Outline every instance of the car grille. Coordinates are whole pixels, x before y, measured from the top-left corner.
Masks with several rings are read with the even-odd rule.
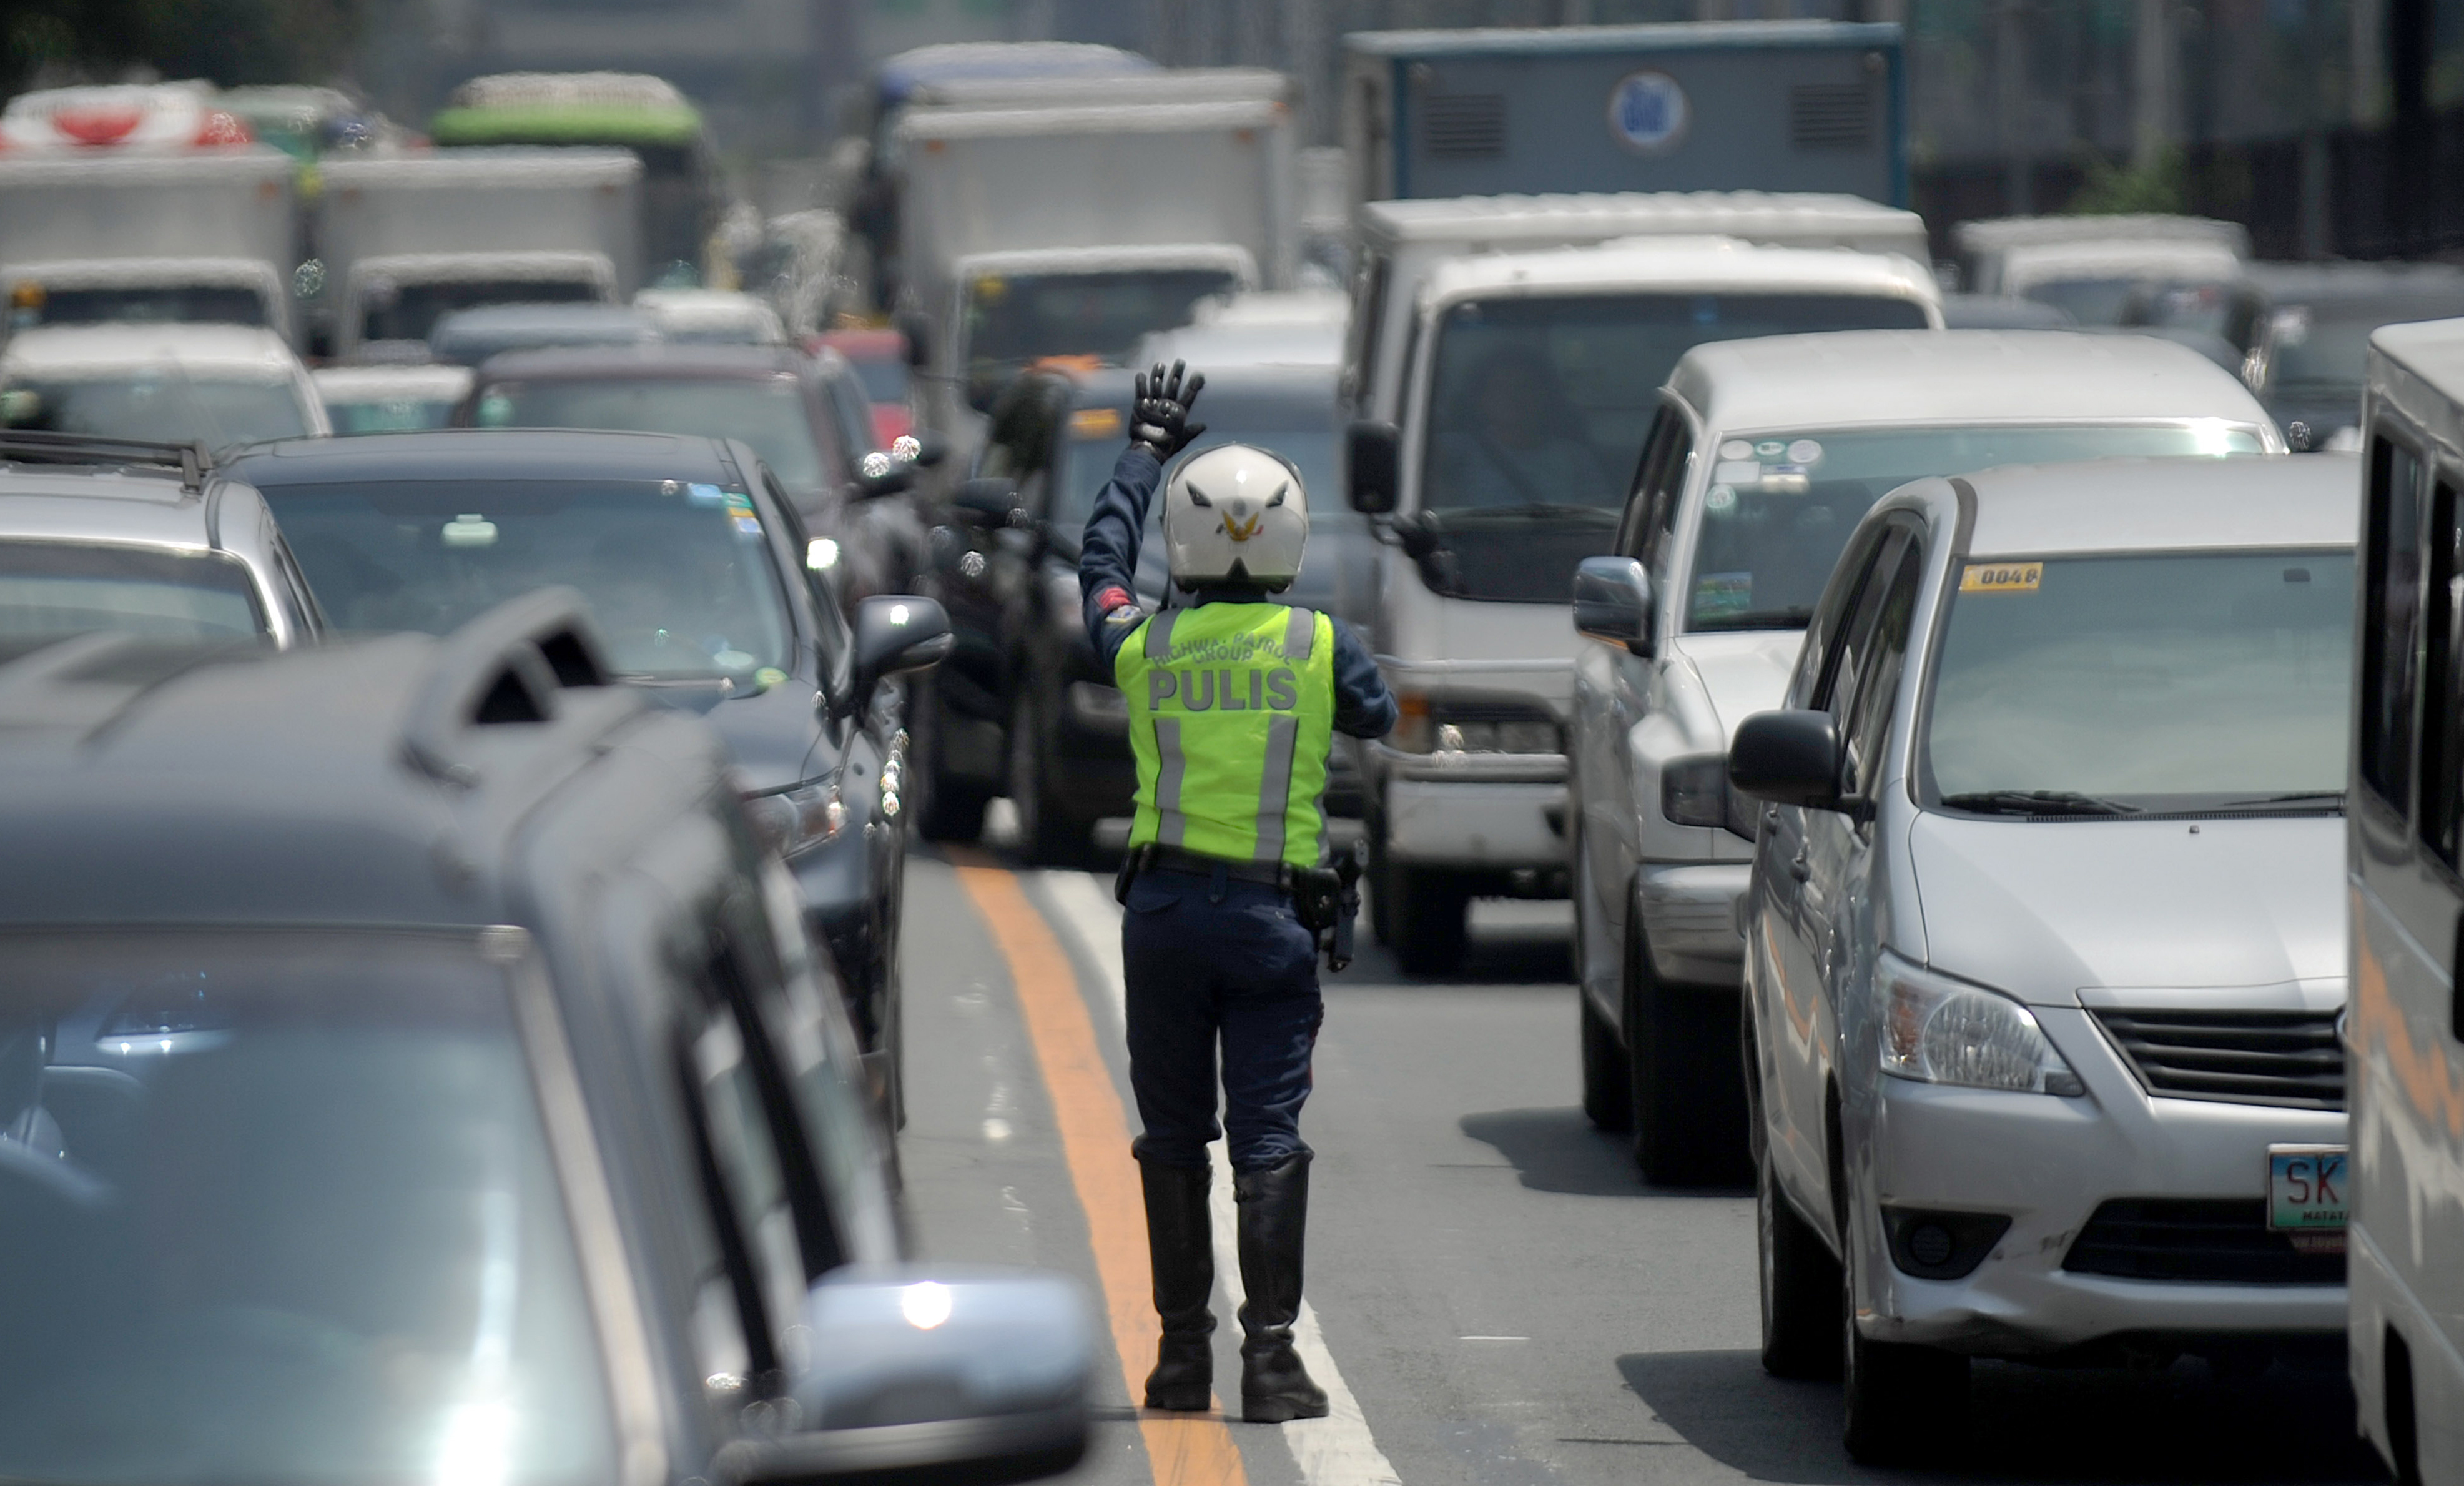
[[[2336,1034],[2334,1012],[2102,1009],[2096,1016],[2151,1095],[2308,1109],[2343,1110],[2345,1095],[2344,1057]]]
[[[2136,1279],[2255,1284],[2343,1284],[2346,1261],[2342,1252],[2300,1252],[2287,1233],[2269,1230],[2262,1199],[2114,1199],[2101,1205],[2062,1261],[2066,1271]]]

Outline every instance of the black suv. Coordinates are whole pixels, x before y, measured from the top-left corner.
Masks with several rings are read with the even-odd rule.
[[[0,1476],[32,1479],[399,1479],[804,1481],[887,1467],[980,1462],[1013,1479],[1061,1467],[1081,1453],[1090,1328],[1065,1280],[923,1275],[898,1267],[880,1136],[858,1093],[847,1028],[793,917],[790,892],[729,787],[726,746],[706,725],[613,683],[578,599],[552,591],[496,609],[441,640],[407,634],[290,654],[99,633],[0,655],[0,1262],[30,1279],[0,1292]]]
[[[905,761],[897,693],[883,677],[936,657],[945,623],[930,599],[868,598],[849,624],[825,578],[805,566],[810,540],[773,476],[743,444],[671,435],[506,430],[436,432],[263,445],[231,469],[267,498],[337,632],[450,631],[493,603],[554,583],[573,586],[590,608],[618,675],[671,706],[707,716],[733,745],[740,788],[792,867],[811,931],[833,950],[877,1097],[894,1116],[900,1104],[897,958],[906,836],[899,783]]]
[[[917,684],[912,709],[918,817],[925,834],[943,839],[975,837],[990,798],[1006,794],[1019,811],[1023,850],[1029,859],[1061,862],[1085,858],[1097,819],[1129,814],[1135,781],[1126,705],[1086,634],[1076,571],[1085,524],[1125,444],[1132,373],[1059,367],[1030,371],[1012,382],[994,406],[990,431],[973,474],[935,514],[931,564],[920,587],[944,604],[957,640],[949,661]],[[1371,540],[1366,521],[1345,504],[1333,469],[1333,372],[1322,368],[1243,366],[1210,372],[1197,413],[1208,432],[1182,458],[1226,442],[1250,442],[1279,453],[1299,468],[1310,500],[1311,534],[1301,578],[1278,599],[1349,618],[1366,594]],[[1327,805],[1333,814],[1359,813],[1358,754],[1345,738],[1331,755]],[[1136,579],[1142,603],[1156,605],[1168,582],[1155,500]]]

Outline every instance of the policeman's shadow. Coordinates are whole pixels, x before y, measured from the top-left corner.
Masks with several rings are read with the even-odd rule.
[[[1491,1146],[1518,1170],[1522,1187],[1534,1190],[1582,1195],[1669,1198],[1734,1198],[1747,1193],[1730,1187],[1657,1187],[1643,1181],[1635,1164],[1628,1138],[1597,1131],[1577,1107],[1507,1110],[1466,1115],[1458,1123],[1463,1134]]]

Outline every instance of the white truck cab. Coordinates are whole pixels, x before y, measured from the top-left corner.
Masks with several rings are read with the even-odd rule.
[[[1705,341],[1824,329],[1940,327],[1939,291],[1926,269],[1901,255],[1761,247],[1727,237],[1656,237],[1595,247],[1459,258],[1434,267],[1418,294],[1398,422],[1355,421],[1348,437],[1348,479],[1354,508],[1382,520],[1373,641],[1402,715],[1394,736],[1364,750],[1375,926],[1408,971],[1448,970],[1461,961],[1467,900],[1474,896],[1562,896],[1566,885],[1565,739],[1574,644],[1567,620],[1573,572],[1583,557],[1610,550],[1636,460],[1666,374],[1687,348]]]
[[[1907,480],[1998,466],[2117,456],[2279,454],[2285,444],[2258,403],[2237,380],[2194,351],[2160,339],[2074,332],[1974,330],[1804,335],[1700,345],[1684,355],[1662,391],[1610,554],[1583,563],[1575,620],[1585,633],[1572,669],[1572,808],[1568,810],[1587,1112],[1602,1128],[1633,1132],[1639,1160],[1654,1181],[1726,1179],[1742,1168],[1746,1120],[1736,1042],[1743,946],[1733,915],[1748,879],[1761,810],[1727,787],[1728,739],[1745,716],[1781,705],[1810,615],[1851,531],[1875,501]]]
[[[1353,213],[1354,257],[1352,316],[1342,395],[1351,416],[1397,421],[1403,389],[1403,356],[1422,284],[1436,264],[1458,257],[1592,245],[1631,236],[1718,234],[1763,245],[1898,254],[1923,264],[1928,255],[1925,223],[1915,213],[1849,195],[1739,190],[1537,194],[1380,201],[1366,203]]]

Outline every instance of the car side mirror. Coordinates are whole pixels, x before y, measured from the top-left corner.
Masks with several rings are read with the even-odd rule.
[[[837,701],[842,715],[868,705],[874,688],[889,676],[928,668],[943,658],[956,643],[944,607],[934,599],[911,594],[869,597],[858,604],[853,620],[853,683],[847,698]]]
[[[859,463],[853,489],[854,496],[861,499],[872,499],[909,490],[913,480],[914,464],[881,452],[874,452],[865,455]]]
[[[1653,598],[1649,577],[1639,561],[1627,557],[1598,556],[1581,560],[1573,583],[1573,618],[1575,631],[1584,636],[1623,647],[1636,654],[1647,654],[1653,637]]]
[[[1728,775],[1731,786],[1740,792],[1778,804],[1835,810],[1846,807],[1838,792],[1840,745],[1834,719],[1826,712],[1812,710],[1778,710],[1750,715],[1739,724],[1728,749]]]
[[[1088,1300],[1073,1282],[1055,1275],[877,1267],[840,1269],[811,1286],[804,1312],[807,1343],[791,1363],[787,1390],[798,1425],[794,1432],[735,1440],[720,1451],[723,1478],[767,1486],[814,1486],[841,1480],[963,1480],[974,1484],[1026,1481],[1068,1470],[1085,1455],[1093,1345]]]
[[[968,524],[989,528],[1001,528],[1011,524],[1018,510],[1018,488],[1016,482],[1005,477],[980,477],[963,481],[955,492],[952,502],[957,515]]]
[[[906,311],[895,316],[894,324],[902,339],[904,358],[911,368],[920,368],[930,362],[930,346],[933,337],[933,324],[930,317],[918,311]]]
[[[1348,498],[1354,510],[1369,516],[1388,514],[1396,508],[1399,484],[1399,432],[1394,424],[1372,420],[1355,420],[1347,427],[1347,456]]]

